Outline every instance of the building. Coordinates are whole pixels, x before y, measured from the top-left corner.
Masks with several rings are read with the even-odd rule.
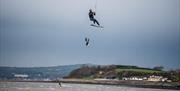
[[[24,74],[14,74],[14,77],[19,78],[28,78],[28,75]]]
[[[161,77],[163,76],[157,76],[153,75],[149,77],[148,80],[149,81],[162,81],[163,82],[169,80],[166,78]]]
[[[146,80],[148,78],[144,77],[138,77],[132,76],[134,77],[123,77],[122,80]]]

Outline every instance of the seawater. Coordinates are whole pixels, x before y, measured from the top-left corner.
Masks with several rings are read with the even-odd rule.
[[[58,83],[49,83],[33,82],[0,82],[0,91],[180,91],[178,90],[161,89],[142,88],[131,87],[121,86],[105,85],[86,84],[74,84],[66,83],[62,83],[62,87],[60,87]]]

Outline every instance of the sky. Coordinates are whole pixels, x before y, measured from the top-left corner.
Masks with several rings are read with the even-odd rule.
[[[164,66],[165,68],[172,69],[180,69],[180,0],[0,0],[0,66],[24,67],[51,66],[75,64],[82,64],[86,63],[97,64],[111,64],[134,65],[144,67]],[[104,28],[97,28],[89,25],[93,23],[89,19],[88,15],[89,9],[93,9],[96,13],[95,19],[96,18]],[[90,38],[90,44],[87,48],[85,44],[85,37]]]

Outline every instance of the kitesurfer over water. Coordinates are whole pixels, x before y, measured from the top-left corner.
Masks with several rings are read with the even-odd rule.
[[[86,45],[87,47],[89,44],[90,39],[86,37],[85,39]]]
[[[99,26],[100,26],[99,22],[93,17],[97,14],[91,10],[93,9],[89,9],[89,17],[92,22],[93,20],[94,25],[95,23]]]

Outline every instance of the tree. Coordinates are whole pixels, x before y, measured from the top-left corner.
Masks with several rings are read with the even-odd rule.
[[[152,69],[159,71],[161,71],[165,68],[162,66],[156,66]]]

